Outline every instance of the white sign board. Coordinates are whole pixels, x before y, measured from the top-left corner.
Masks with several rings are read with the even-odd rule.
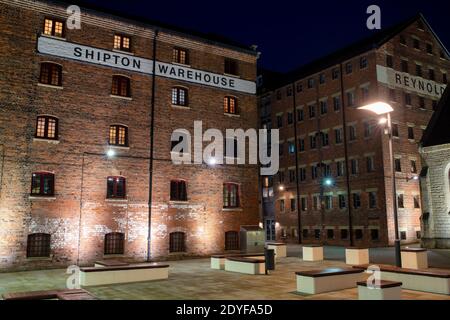
[[[41,36],[38,40],[38,52],[42,54],[50,55],[68,59],[91,63],[108,67],[117,68],[150,75],[153,74],[153,60],[146,59],[123,53],[111,51],[80,45],[57,39]],[[231,90],[251,94],[256,94],[256,83],[254,82],[224,75],[212,73],[191,68],[157,61],[156,64],[156,75],[169,78],[210,86],[227,90]]]
[[[411,75],[407,73],[400,72],[393,69],[378,65],[377,66],[377,78],[378,82],[385,84],[389,86],[400,88],[409,91],[414,92],[421,95],[425,95],[440,99],[445,90],[446,85],[438,83],[434,81],[425,79],[421,77]]]

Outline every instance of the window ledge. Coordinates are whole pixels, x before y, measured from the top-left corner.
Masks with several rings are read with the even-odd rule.
[[[130,52],[131,51],[127,51],[116,49],[114,49],[111,51],[127,55],[134,56],[134,53]]]
[[[52,261],[53,259],[53,257],[28,257],[27,256],[26,261],[31,261],[29,262],[36,261]]]
[[[33,141],[36,142],[45,142],[53,144],[59,144],[60,142],[61,141],[57,140],[42,138],[35,138],[37,137],[33,138]]]
[[[107,202],[116,203],[128,203],[128,199],[112,199],[108,198],[104,200]]]
[[[38,85],[40,87],[42,87],[49,88],[62,90],[64,88],[63,86],[59,86],[53,85],[45,84],[38,82],[37,86]]]
[[[409,142],[414,143],[416,142],[415,139],[408,139]]]
[[[189,64],[185,64],[177,62],[172,62],[173,65],[182,66],[182,67],[191,68],[191,65]]]
[[[231,117],[240,118],[240,115],[238,114],[224,113],[225,116]]]
[[[222,208],[222,211],[225,212],[241,212],[244,210],[241,208]]]
[[[172,205],[187,205],[191,202],[187,201],[171,201],[173,200],[169,201],[169,204]]]
[[[110,97],[124,100],[130,101],[134,100],[130,97],[128,97],[116,95],[110,94]]]
[[[124,150],[130,150],[130,147],[125,146],[109,145],[109,147],[113,149]]]
[[[182,109],[186,110],[190,110],[192,108],[188,106],[177,105],[173,104],[172,105],[171,104],[172,108]]]
[[[40,34],[42,37],[51,38],[49,39],[54,39],[62,41],[67,41],[67,39],[65,38],[51,35],[47,35],[47,34],[42,33]]]
[[[242,78],[238,75],[230,74],[226,73],[222,73],[226,76],[231,77],[239,79]]]
[[[38,200],[47,201],[52,201],[56,200],[56,197],[54,196],[38,196],[30,195],[29,198],[29,200],[36,200],[40,201]]]
[[[112,258],[126,258],[125,254],[103,254],[103,258],[105,259]]]

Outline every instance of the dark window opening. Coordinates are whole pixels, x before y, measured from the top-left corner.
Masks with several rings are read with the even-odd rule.
[[[53,196],[54,194],[54,175],[53,173],[41,172],[37,172],[32,174],[32,180],[31,195],[34,196]]]
[[[48,85],[57,86],[61,86],[62,84],[62,67],[59,65],[51,63],[41,63],[40,78],[40,83]]]
[[[230,183],[227,183],[223,184],[223,204],[224,208],[237,208],[240,206],[239,191],[239,186],[238,184]]]
[[[225,233],[225,250],[239,250],[239,233],[236,231],[229,231]]]
[[[108,199],[112,199],[116,198],[118,199],[122,199],[126,198],[126,179],[122,177],[108,177],[107,180],[107,197]]]
[[[186,181],[182,180],[172,180],[170,183],[170,200],[173,201],[187,201],[187,192]]]
[[[116,96],[127,97],[131,97],[130,80],[130,79],[124,76],[114,75],[113,77],[111,94]]]
[[[181,232],[172,232],[174,233],[170,233],[169,246],[169,252],[171,253],[184,252],[186,251],[185,240],[185,233]]]
[[[105,235],[104,250],[104,254],[107,255],[120,255],[124,254],[124,247],[125,237],[124,233],[120,233],[114,232],[113,233],[109,233]]]
[[[50,242],[51,238],[50,234],[38,233],[34,234],[32,234],[28,235],[27,240],[27,256],[28,258],[39,257],[50,257]]]

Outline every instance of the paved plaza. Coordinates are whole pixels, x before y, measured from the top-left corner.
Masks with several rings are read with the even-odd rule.
[[[210,269],[210,259],[179,260],[170,262],[169,280],[93,287],[86,288],[94,295],[100,299],[149,300],[177,300],[181,299],[196,300],[296,300],[313,299],[348,300],[357,299],[357,288],[316,295],[300,295],[296,293],[296,271],[329,267],[346,267],[345,263],[339,260],[340,254],[340,248],[326,248],[325,254],[331,255],[333,260],[329,260],[322,262],[304,262],[298,257],[297,252],[300,246],[289,246],[289,253],[290,257],[279,260],[275,270],[269,275],[256,276],[239,274]],[[52,270],[33,271],[12,273],[0,273],[0,293],[56,289],[65,288],[67,276],[64,269]],[[403,290],[403,299],[426,300],[450,300],[450,296]],[[430,252],[437,261],[445,260],[441,255],[450,259],[448,250],[440,252]],[[385,256],[382,252],[390,253],[389,249],[374,249],[375,256]]]

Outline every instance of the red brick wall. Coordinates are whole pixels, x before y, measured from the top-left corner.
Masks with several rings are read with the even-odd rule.
[[[87,265],[103,257],[104,235],[109,232],[124,232],[126,239],[124,256],[140,260],[146,259],[147,251],[151,92],[152,82],[151,76],[36,54],[37,35],[42,32],[43,21],[46,16],[66,17],[65,9],[42,2],[19,2],[16,6],[0,1],[2,36],[0,40],[0,147],[2,177],[0,195],[0,270],[66,266],[76,263],[79,255],[80,264]],[[152,219],[152,259],[163,259],[168,257],[169,232],[186,231],[187,249],[186,255],[202,255],[224,250],[224,231],[239,230],[240,225],[259,224],[257,184],[258,170],[256,166],[218,166],[214,168],[203,166],[175,166],[170,163],[170,135],[175,128],[193,129],[194,120],[203,120],[203,128],[256,128],[256,97],[157,77],[155,103],[155,147]],[[114,32],[129,34],[132,38],[133,55],[152,59],[152,30],[136,25],[82,11],[82,29],[66,31],[66,41],[111,50]],[[241,78],[254,81],[256,77],[256,57],[246,53],[161,32],[157,45],[157,60],[171,63],[172,47],[176,44],[190,49],[191,67],[223,74],[223,58],[230,57],[239,60]],[[30,199],[31,174],[35,171],[55,172],[55,199]],[[29,233],[42,232],[51,233],[51,259],[26,259],[26,240]],[[53,115],[59,119],[59,142],[34,141],[36,116],[41,114]],[[112,160],[104,156],[107,149],[109,124],[123,124],[129,127],[129,149],[116,149],[116,157]],[[42,61],[56,62],[63,66],[63,90],[37,85]],[[234,212],[222,212],[222,185],[226,180],[241,184],[242,209]],[[127,178],[127,201],[106,201],[106,177],[119,175]],[[112,74],[123,74],[131,78],[132,100],[119,99],[110,96]],[[171,178],[187,179],[189,203],[179,206],[168,203]],[[182,110],[171,106],[171,89],[175,84],[189,87],[190,109]],[[231,118],[223,115],[223,97],[230,94],[238,97],[242,116]]]

